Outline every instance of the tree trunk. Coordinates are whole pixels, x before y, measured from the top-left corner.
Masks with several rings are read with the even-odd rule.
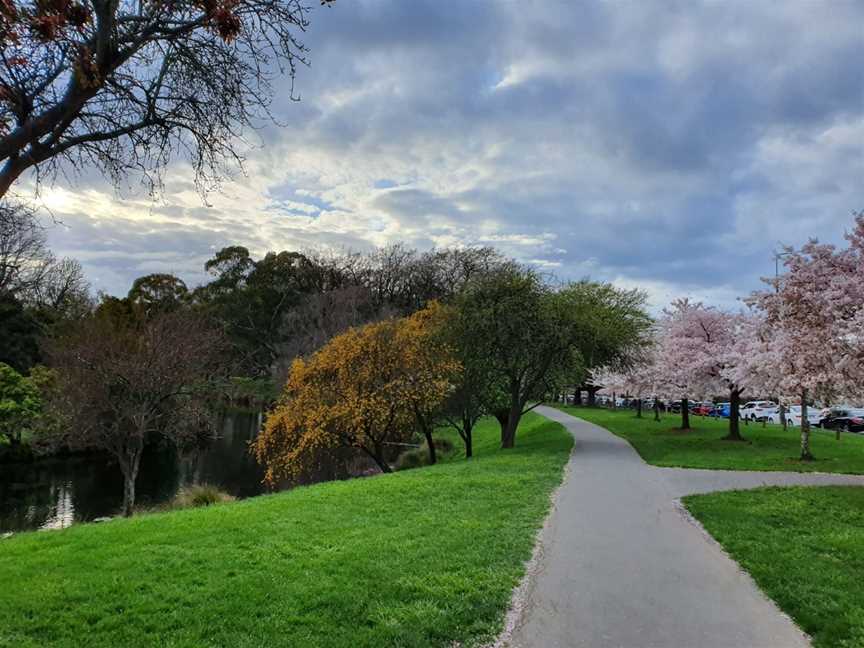
[[[812,461],[814,458],[810,450],[810,425],[808,415],[808,406],[806,401],[807,397],[807,390],[802,390],[801,403],[801,452],[800,459],[803,461]]]
[[[432,433],[432,427],[428,419],[415,403],[413,407],[414,411],[415,421],[420,428],[426,440],[429,459],[429,464],[432,465],[436,464],[437,460],[436,450]]]
[[[636,402],[636,417],[638,418],[642,418],[642,409],[643,403],[641,398],[639,398]]]
[[[508,429],[505,433],[502,438],[501,447],[503,449],[512,449],[515,445],[515,440],[514,436],[510,430]]]
[[[616,399],[616,394],[613,390],[612,395],[610,409],[616,409],[617,404]]]
[[[781,424],[784,431],[784,433],[787,429],[788,425],[788,421],[786,415],[786,410],[785,405],[781,403],[779,406],[779,415]]]
[[[382,444],[376,442],[373,447],[375,451],[371,452],[366,450],[367,454],[374,460],[383,473],[391,473],[392,470],[384,457]]]
[[[654,415],[654,419],[657,423],[661,420],[660,415],[660,408],[659,401],[655,398],[653,405]]]
[[[473,429],[473,424],[469,418],[465,417],[463,420],[463,429],[460,435],[462,438],[465,445],[465,454],[466,458],[471,458],[473,455],[473,441],[472,437]]]
[[[436,450],[433,437],[430,430],[428,430],[425,426],[423,432],[427,443],[429,458],[429,462],[431,466],[437,463],[437,457]]]
[[[576,405],[581,406],[582,404],[582,395],[581,386],[575,390],[574,395],[574,399],[573,404]]]
[[[507,423],[505,428],[505,432],[502,438],[502,449],[514,448],[516,433],[522,414],[522,405],[517,401],[511,405],[508,415]]]
[[[136,481],[140,463],[141,448],[133,450],[131,456],[127,457],[119,462],[124,479],[124,491],[122,513],[124,517],[130,517],[133,515],[136,496]]]
[[[512,420],[508,420],[505,433],[502,439],[502,449],[509,449],[515,447],[515,438],[520,416],[516,415]]]
[[[135,477],[128,475],[124,475],[124,487],[123,508],[122,512],[124,517],[130,517],[133,515],[135,499]]]
[[[690,430],[689,407],[689,402],[687,398],[683,398],[681,402],[681,411],[682,419],[681,430]]]
[[[740,433],[740,401],[741,391],[737,389],[730,389],[730,406],[729,431],[726,437],[724,437],[725,440],[740,441],[744,440]]]
[[[587,387],[588,397],[588,407],[592,407],[596,406],[596,393],[599,388],[593,387]]]
[[[503,409],[496,410],[493,414],[500,426],[501,438],[503,443],[506,433],[509,416],[509,409]]]

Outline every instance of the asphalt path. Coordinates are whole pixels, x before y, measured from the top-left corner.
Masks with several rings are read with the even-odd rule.
[[[774,485],[814,485],[847,484],[864,485],[864,476],[659,468],[646,464],[626,441],[600,427],[550,407],[538,407],[536,412],[567,427],[577,441],[566,475],[540,537],[535,556],[515,604],[504,645],[521,648],[798,648],[810,645],[806,635],[759,590],[753,581],[683,509],[678,499],[686,494]]]

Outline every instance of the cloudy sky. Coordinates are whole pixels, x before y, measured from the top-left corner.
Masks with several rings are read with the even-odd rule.
[[[860,0],[700,2],[607,2],[387,0],[338,0],[332,8],[313,8],[309,33],[311,67],[301,70],[295,86],[303,101],[290,102],[287,79],[275,100],[275,115],[287,126],[262,130],[247,158],[246,173],[203,204],[183,163],[169,169],[164,196],[156,202],[133,188],[119,195],[108,185],[86,175],[74,185],[60,179],[42,198],[63,222],[49,236],[57,252],[81,259],[95,288],[125,294],[134,277],[155,271],[176,273],[192,285],[203,279],[202,262],[225,244],[245,244],[258,255],[272,249],[364,248],[400,240],[417,247],[487,244],[567,278],[593,277],[648,290],[655,307],[684,294],[727,306],[774,271],[772,253],[782,243],[800,246],[810,235],[839,242],[854,210],[864,208],[864,6]]]

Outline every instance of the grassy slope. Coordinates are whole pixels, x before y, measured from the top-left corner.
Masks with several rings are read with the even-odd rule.
[[[572,440],[562,427],[533,415],[525,417],[515,451],[498,451],[496,425],[490,421],[477,430],[476,457],[470,461],[450,461],[437,466],[359,480],[323,484],[237,503],[74,527],[63,531],[22,534],[0,542],[0,646],[348,646],[446,646],[457,640],[470,644],[494,634],[500,627],[512,590],[521,576],[549,502],[549,494],[560,481]]]
[[[694,429],[688,432],[679,431],[681,420],[680,415],[663,415],[661,423],[653,421],[653,412],[645,412],[643,419],[637,419],[631,410],[612,411],[607,409],[580,407],[561,407],[564,411],[597,424],[628,440],[645,461],[651,464],[661,466],[742,470],[808,471],[864,474],[864,435],[843,434],[840,441],[836,441],[833,433],[814,428],[811,435],[811,448],[816,460],[811,462],[798,461],[800,450],[800,428],[789,428],[785,433],[779,425],[741,424],[741,432],[748,443],[731,442],[720,440],[728,432],[728,421],[691,416],[691,425]]]
[[[773,488],[692,496],[684,499],[686,506],[741,565],[748,570],[763,590],[812,637],[817,648],[847,648],[864,645],[864,488],[850,487],[799,488]]]

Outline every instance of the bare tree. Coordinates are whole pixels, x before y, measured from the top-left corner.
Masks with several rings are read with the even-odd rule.
[[[10,294],[28,306],[50,312],[53,318],[81,316],[91,309],[90,290],[79,261],[67,258],[58,259],[48,247],[45,230],[39,221],[34,210],[25,204],[13,201],[1,200],[0,205],[0,292]]]
[[[299,306],[290,310],[284,320],[284,342],[281,346],[275,370],[276,377],[280,384],[286,380],[292,363],[295,358],[307,356],[321,348],[334,337],[354,327],[381,320],[393,315],[392,309],[378,307],[368,287],[354,285],[349,285],[320,293],[312,294]]]
[[[402,242],[376,249],[370,253],[350,253],[314,257],[317,264],[338,276],[341,285],[361,285],[367,287],[377,305],[393,308],[403,314],[409,314],[423,308],[431,300],[447,301],[456,295],[470,279],[504,265],[509,261],[492,247],[434,249],[423,252],[408,247]]]
[[[59,382],[54,405],[69,423],[58,428],[52,438],[42,440],[49,445],[106,450],[116,458],[124,477],[123,514],[132,515],[135,499],[135,486],[143,448],[148,439],[160,436],[181,444],[186,437],[200,435],[200,426],[210,418],[205,413],[208,397],[224,373],[225,346],[221,333],[193,313],[178,311],[159,315],[141,324],[102,314],[88,318],[69,334],[53,342],[49,351],[50,364],[57,369]]]
[[[29,167],[55,174],[62,159],[72,163],[70,169],[92,164],[116,182],[129,170],[138,170],[156,189],[160,170],[178,153],[184,154],[195,169],[199,190],[205,191],[225,175],[225,162],[243,162],[237,148],[244,129],[269,116],[273,77],[286,71],[293,80],[297,63],[305,63],[307,49],[295,36],[308,26],[308,9],[301,0],[74,0],[59,2],[19,0],[0,3],[0,36],[3,40],[0,69],[0,196],[4,196],[17,178]]]
[[[320,348],[332,338],[352,327],[363,325],[376,318],[377,310],[374,306],[372,298],[368,290],[361,286],[348,286],[346,287],[310,295],[302,305],[290,311],[285,318],[286,336],[287,340],[283,356],[292,358],[306,355]]]
[[[51,254],[47,246],[44,230],[38,220],[34,211],[27,205],[14,201],[2,201],[0,205],[0,290],[15,294],[30,288],[38,281]]]

